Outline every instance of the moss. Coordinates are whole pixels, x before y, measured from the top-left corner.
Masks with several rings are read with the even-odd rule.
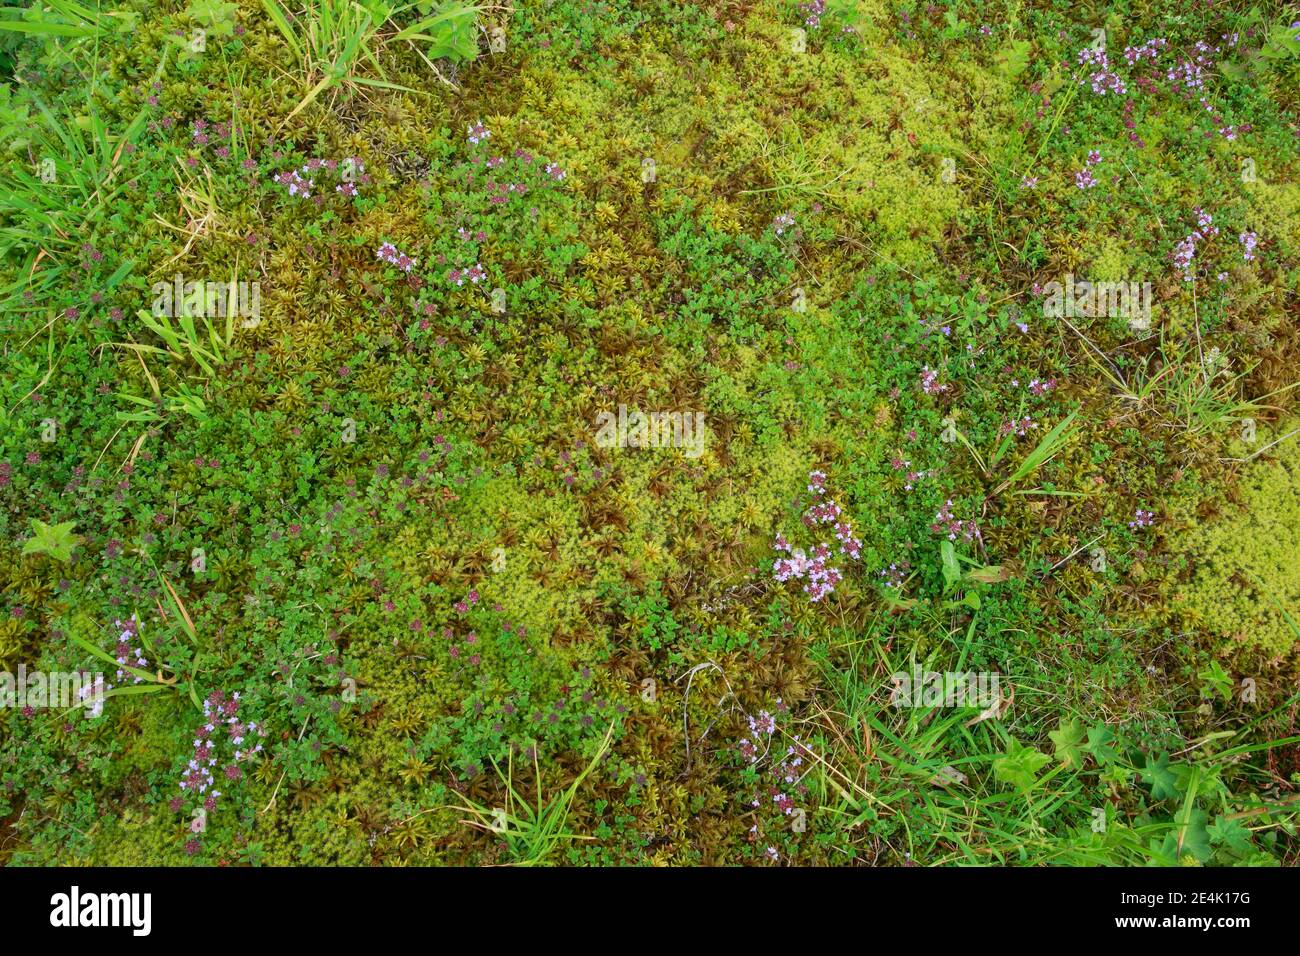
[[[1233,493],[1237,503],[1229,504],[1216,520],[1197,524],[1178,536],[1177,545],[1191,565],[1190,579],[1176,591],[1176,598],[1189,621],[1213,634],[1221,651],[1231,655],[1252,648],[1272,659],[1288,654],[1300,640],[1295,628],[1295,609],[1300,607],[1300,516],[1300,444],[1293,436],[1245,469]],[[1262,431],[1256,441],[1267,444]],[[1282,610],[1292,615],[1290,625]],[[1279,435],[1290,429],[1282,425]]]
[[[1262,241],[1270,240],[1277,242],[1279,257],[1294,264],[1300,251],[1300,186],[1293,179],[1289,180],[1281,177],[1265,179],[1266,172],[1259,172],[1259,179],[1249,191],[1249,216],[1247,220],[1247,227],[1256,232]],[[1292,275],[1292,290],[1300,278]]]

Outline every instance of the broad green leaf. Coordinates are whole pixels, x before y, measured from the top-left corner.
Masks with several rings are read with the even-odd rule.
[[[1117,754],[1113,746],[1115,739],[1114,733],[1106,725],[1100,725],[1089,729],[1087,734],[1088,742],[1084,749],[1088,751],[1099,764],[1109,764],[1115,761]]]
[[[1249,830],[1238,820],[1225,815],[1219,815],[1207,829],[1210,840],[1213,844],[1224,845],[1234,852],[1241,853],[1249,852],[1251,845],[1251,835]]]
[[[1208,863],[1213,855],[1207,828],[1208,814],[1205,810],[1193,806],[1180,813],[1177,822],[1180,838],[1182,855],[1190,853],[1198,862]]]
[[[1153,798],[1157,800],[1176,798],[1180,793],[1177,776],[1170,768],[1168,754],[1161,753],[1158,758],[1153,758],[1149,753],[1146,757],[1146,766],[1139,771],[1142,780],[1150,786]]]

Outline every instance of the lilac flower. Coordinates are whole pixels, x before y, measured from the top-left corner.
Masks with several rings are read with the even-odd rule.
[[[314,186],[314,181],[306,176],[309,169],[305,166],[298,170],[294,170],[279,174],[273,178],[275,182],[286,187],[288,194],[292,197],[303,199],[311,199],[311,191]]]
[[[467,138],[472,145],[476,145],[492,137],[490,132],[480,121],[468,126]]]
[[[1090,65],[1097,68],[1082,82],[1088,82],[1094,94],[1103,96],[1110,92],[1120,97],[1128,92],[1124,82],[1118,75],[1111,71],[1105,50],[1092,47],[1086,47],[1079,51],[1077,62],[1081,65]]]
[[[1239,241],[1243,248],[1243,259],[1248,262],[1252,261],[1256,258],[1254,253],[1257,243],[1257,234],[1254,232],[1242,232],[1239,236]]]
[[[910,572],[910,563],[906,561],[892,563],[886,568],[879,571],[879,576],[884,579],[884,586],[891,589],[899,590]]]
[[[1196,255],[1198,242],[1218,235],[1219,228],[1213,225],[1213,216],[1198,207],[1195,211],[1197,218],[1197,227],[1175,246],[1171,258],[1176,268],[1183,273],[1184,281],[1192,281],[1192,262]]]
[[[1124,57],[1129,65],[1134,65],[1144,59],[1148,59],[1153,61],[1157,58],[1159,50],[1166,46],[1167,42],[1163,37],[1151,39],[1139,46],[1127,46],[1124,51]]]
[[[447,277],[450,282],[459,287],[467,280],[473,284],[477,284],[486,278],[486,270],[477,262],[473,267],[466,269],[454,269],[450,270]]]
[[[774,540],[774,550],[791,555],[774,561],[773,574],[776,581],[783,582],[793,579],[807,579],[804,588],[813,603],[832,593],[843,577],[840,569],[828,565],[833,553],[830,544],[818,543],[809,553],[801,549],[794,549],[779,532]],[[854,560],[860,559],[862,544],[861,540],[853,537],[851,524],[841,519],[842,510],[836,502],[827,497],[810,506],[801,519],[806,527],[813,528],[820,524],[834,523],[834,536],[840,542],[839,552]],[[814,470],[810,475],[809,490],[820,496],[825,493],[825,474]]]
[[[131,641],[139,632],[139,620],[133,616],[128,621],[114,620],[114,627],[120,630],[115,656],[117,663],[123,666],[117,670],[116,677],[120,680],[129,673],[125,668],[131,668],[139,670],[148,670],[150,666],[141,649],[131,647]],[[133,675],[133,683],[140,684],[144,678]]]
[[[928,394],[936,394],[948,390],[948,385],[938,383],[938,372],[925,366],[920,374],[920,381],[923,391]]]
[[[1093,188],[1097,185],[1097,181],[1092,175],[1090,170],[1086,169],[1077,172],[1075,176],[1075,186],[1081,190],[1085,190]]]
[[[395,266],[405,272],[410,272],[416,264],[416,260],[405,254],[398,251],[391,243],[385,242],[379,248],[376,253],[376,258]]]
[[[1029,416],[1025,416],[1020,419],[1012,419],[1002,425],[999,430],[999,435],[1002,436],[1013,434],[1022,437],[1026,436],[1030,430],[1036,429],[1039,426]]]
[[[805,23],[807,26],[816,29],[820,24],[820,20],[825,11],[825,0],[807,0],[798,4],[798,8],[800,12],[806,15]]]
[[[1203,88],[1205,69],[1213,67],[1213,62],[1208,55],[1213,50],[1203,41],[1198,41],[1193,48],[1193,55],[1176,66],[1166,71],[1166,79],[1173,87],[1176,93],[1181,90],[1189,91]]]
[[[967,541],[983,539],[976,523],[972,520],[956,519],[952,510],[953,504],[952,499],[948,499],[945,504],[936,515],[935,520],[930,527],[933,533],[946,533],[948,540],[954,541],[960,538]]]
[[[1134,519],[1128,523],[1129,528],[1135,528],[1148,527],[1153,524],[1154,516],[1152,512],[1141,509],[1136,509],[1134,515]]]
[[[748,723],[751,730],[755,735],[761,734],[770,737],[775,733],[776,728],[775,719],[766,711],[764,710],[759,712],[758,717],[748,716]]]

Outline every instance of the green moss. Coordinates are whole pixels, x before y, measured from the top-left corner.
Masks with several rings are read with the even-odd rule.
[[[1246,466],[1235,489],[1235,503],[1228,504],[1218,519],[1194,526],[1179,536],[1178,545],[1192,568],[1189,581],[1175,592],[1179,605],[1191,621],[1213,634],[1221,651],[1232,655],[1251,648],[1277,659],[1289,653],[1297,644],[1295,608],[1300,608],[1300,567],[1295,558],[1300,552],[1300,443],[1292,437],[1267,453],[1270,457]],[[1283,610],[1292,616],[1289,624]]]

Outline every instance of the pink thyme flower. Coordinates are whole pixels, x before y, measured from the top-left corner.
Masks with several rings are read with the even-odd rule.
[[[398,251],[391,243],[385,242],[379,248],[376,253],[376,258],[395,266],[405,272],[410,272],[416,264],[416,260],[405,254]]]
[[[925,393],[932,394],[942,393],[948,389],[948,385],[938,383],[938,372],[925,366],[920,374],[920,383],[922,388]]]

